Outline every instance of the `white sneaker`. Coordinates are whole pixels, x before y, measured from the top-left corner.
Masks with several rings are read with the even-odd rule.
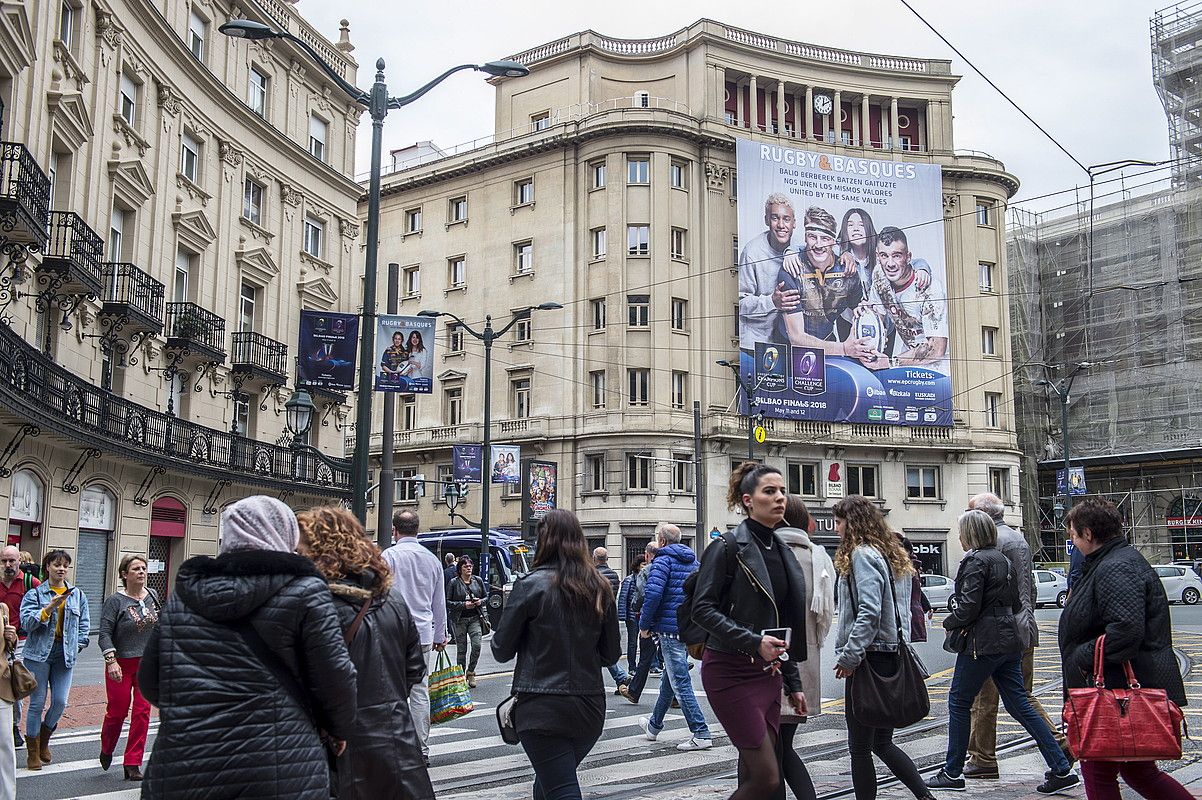
[[[656,731],[650,726],[650,717],[642,717],[637,721],[644,732],[646,739],[650,741],[656,741],[660,731]]]
[[[691,737],[691,738],[678,744],[676,749],[684,751],[705,750],[712,748],[712,739],[706,739]]]

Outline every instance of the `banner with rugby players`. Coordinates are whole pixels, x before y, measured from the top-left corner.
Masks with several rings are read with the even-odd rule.
[[[752,390],[750,413],[787,419],[927,426],[952,425],[948,304],[943,223],[941,170],[938,165],[856,158],[739,139],[737,143],[739,259],[738,276],[741,371]]]

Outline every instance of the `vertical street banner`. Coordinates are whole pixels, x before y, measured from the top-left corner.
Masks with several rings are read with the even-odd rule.
[[[557,507],[557,462],[528,460],[523,471],[526,479],[523,483],[523,509],[527,520],[538,520]]]
[[[396,392],[428,394],[432,393],[433,377],[433,353],[435,341],[435,319],[413,316],[381,315],[377,317],[375,343],[375,390]]]
[[[453,478],[455,482],[480,484],[482,481],[483,461],[482,447],[478,445],[453,445]]]
[[[517,485],[521,483],[521,460],[520,445],[491,445],[491,455],[490,484],[508,484]]]
[[[357,315],[306,310],[301,312],[298,342],[298,383],[345,391],[354,390],[356,359],[359,335],[359,319]]]
[[[737,141],[739,258],[738,277],[740,368],[752,391],[750,413],[787,419],[950,427],[952,420],[949,331],[941,169],[934,165],[839,156],[741,139]]]

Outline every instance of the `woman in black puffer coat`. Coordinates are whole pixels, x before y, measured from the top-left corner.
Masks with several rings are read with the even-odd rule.
[[[337,759],[335,781],[339,800],[433,800],[434,794],[408,704],[409,690],[424,678],[426,667],[419,635],[404,600],[389,591],[393,578],[376,545],[367,538],[360,522],[346,509],[325,506],[298,514],[301,535],[300,553],[312,559],[329,584],[352,659],[358,672],[358,713],[354,731],[348,736],[346,752]]]
[[[340,741],[352,734],[356,710],[356,672],[348,654],[327,583],[309,560],[292,552],[300,539],[295,516],[288,507],[274,498],[258,496],[239,501],[223,511],[221,556],[195,556],[181,565],[172,595],[145,650],[138,677],[144,696],[160,709],[160,728],[145,776],[142,797],[178,800],[250,797],[328,800],[331,788],[325,750],[317,734],[318,725]],[[287,670],[299,692],[291,691],[257,652],[261,649],[275,654],[275,667]]]

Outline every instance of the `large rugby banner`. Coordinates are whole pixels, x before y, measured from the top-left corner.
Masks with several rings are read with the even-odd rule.
[[[933,426],[952,425],[949,330],[940,166],[839,156],[739,139],[737,143],[739,258],[738,270],[741,370],[752,388],[751,413],[789,419]]]

